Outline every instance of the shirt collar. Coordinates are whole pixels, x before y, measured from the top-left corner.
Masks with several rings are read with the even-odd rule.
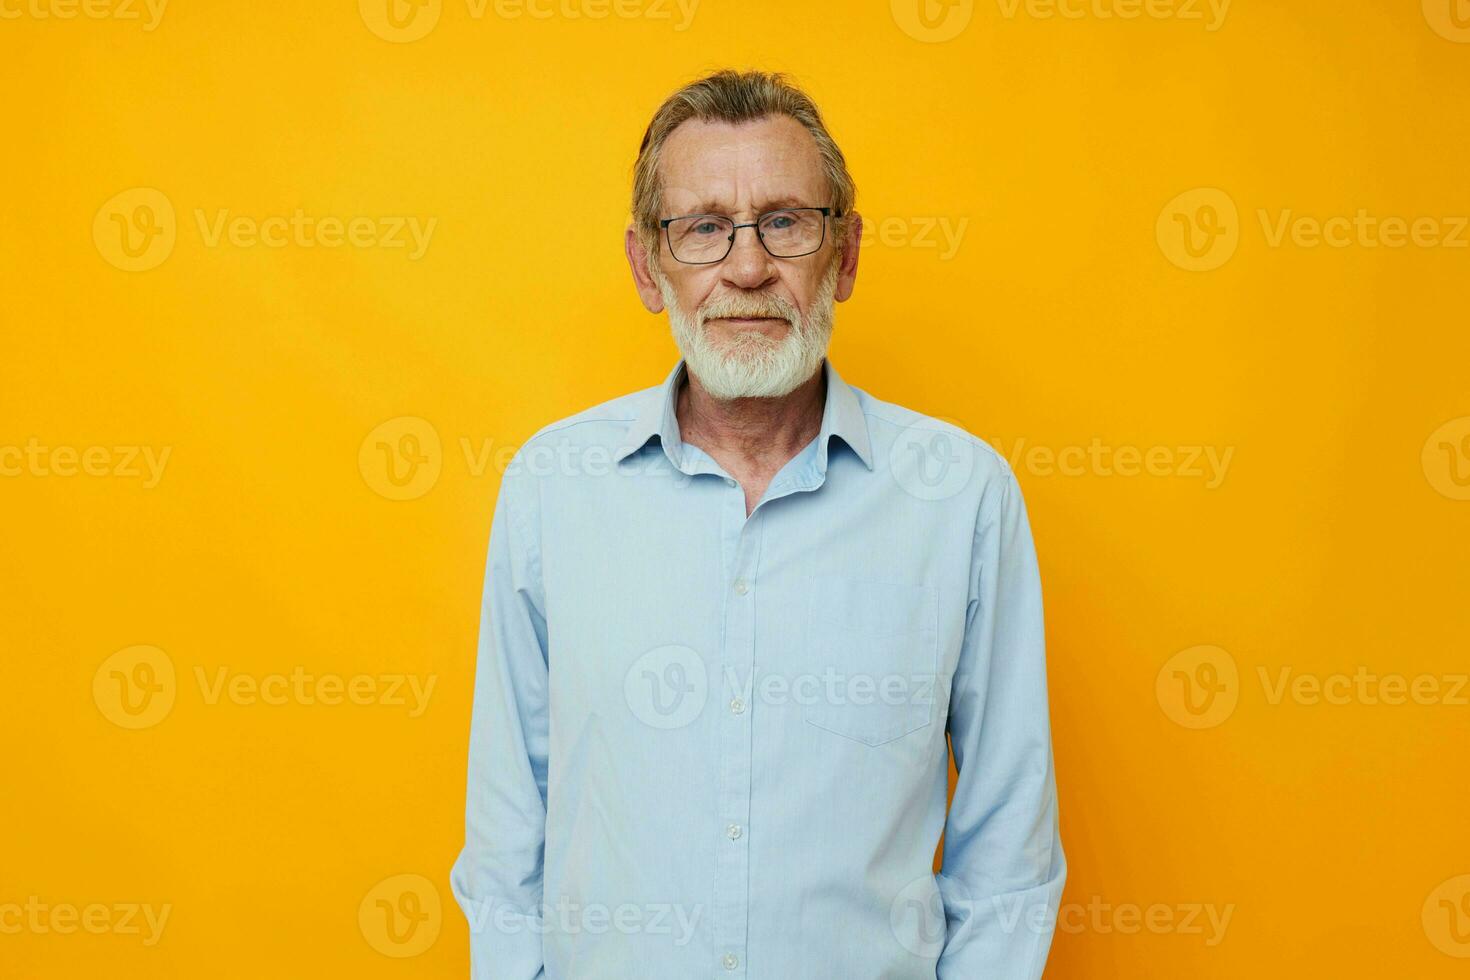
[[[663,450],[675,467],[682,470],[684,447],[679,430],[676,412],[676,395],[687,372],[687,361],[681,357],[660,385],[642,393],[635,399],[635,416],[613,459],[618,462],[640,449],[655,435],[659,437]],[[828,459],[830,437],[837,436],[856,453],[868,470],[873,470],[872,451],[866,419],[855,390],[843,381],[829,359],[824,356],[822,366],[826,381],[826,395],[822,421],[817,440],[817,465],[820,472],[825,473]]]

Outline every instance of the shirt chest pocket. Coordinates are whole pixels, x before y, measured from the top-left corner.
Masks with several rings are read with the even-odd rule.
[[[815,670],[803,706],[803,718],[812,725],[872,746],[880,745],[929,725],[934,717],[938,643],[937,634],[938,595],[933,587],[830,576],[814,581],[807,606],[805,655]]]

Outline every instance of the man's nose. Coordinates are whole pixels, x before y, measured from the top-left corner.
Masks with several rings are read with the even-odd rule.
[[[776,277],[776,267],[773,258],[760,241],[755,225],[740,225],[731,233],[735,236],[730,252],[722,265],[723,278],[732,286],[744,289],[758,288]]]

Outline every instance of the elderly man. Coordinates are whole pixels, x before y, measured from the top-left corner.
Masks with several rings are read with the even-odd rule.
[[[768,980],[1018,980],[1042,976],[1065,874],[1051,755],[1039,573],[1018,482],[1000,456],[962,429],[878,399],[842,380],[826,355],[835,303],[853,295],[861,233],[853,180],[813,101],[779,75],[722,71],[677,90],[658,110],[642,140],[625,249],[639,297],[653,314],[667,309],[681,358],[661,383],[542,427],[518,452],[503,479],[491,526],[469,752],[466,843],[450,875],[470,924],[472,976],[486,980],[687,980],[692,977]],[[946,813],[949,754],[959,777]],[[932,869],[942,831],[942,870]]]

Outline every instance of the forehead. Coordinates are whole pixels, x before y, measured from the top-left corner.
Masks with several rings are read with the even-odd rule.
[[[776,115],[745,123],[708,122],[696,119],[681,124],[666,138],[659,160],[665,216],[703,211],[734,214],[792,205],[826,206],[827,186],[816,141],[803,125],[787,115]]]

